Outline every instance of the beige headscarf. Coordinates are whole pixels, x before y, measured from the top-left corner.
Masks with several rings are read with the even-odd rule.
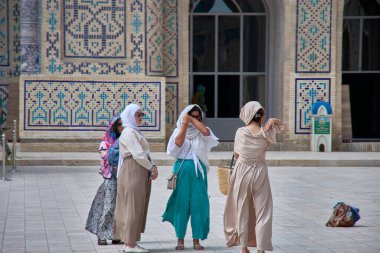
[[[259,109],[263,109],[263,108],[259,102],[255,101],[250,101],[244,105],[240,112],[239,118],[247,125],[251,122],[255,114],[256,114]]]

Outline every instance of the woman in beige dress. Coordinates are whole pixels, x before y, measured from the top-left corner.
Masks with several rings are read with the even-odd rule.
[[[124,252],[150,252],[137,244],[140,240],[141,236],[145,229],[146,219],[151,187],[151,180],[157,179],[158,173],[157,168],[150,156],[149,144],[140,131],[138,126],[142,124],[143,114],[141,108],[135,104],[129,104],[120,115],[124,128],[123,132],[119,138],[120,151],[119,165],[117,179],[117,195],[115,215],[114,232],[115,238],[119,238],[125,243]]]
[[[271,239],[272,237],[272,218],[273,208],[272,197],[265,157],[269,145],[276,142],[276,134],[283,131],[283,127],[280,120],[271,117],[262,127],[264,109],[259,102],[251,101],[246,104],[241,110],[240,115],[240,119],[247,125],[238,129],[235,136],[234,151],[235,158],[237,159],[235,167],[230,176],[229,187],[224,215],[224,230],[228,248],[239,244],[242,248],[242,253],[249,253],[248,247],[256,247],[259,253],[273,250]]]

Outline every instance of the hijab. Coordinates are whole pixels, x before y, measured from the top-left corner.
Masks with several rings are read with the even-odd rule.
[[[120,117],[117,113],[111,120],[101,140],[102,140],[100,144],[99,151],[103,150],[108,151],[113,145],[117,145],[120,134],[116,133],[114,127],[113,127],[116,122],[119,121]],[[108,160],[108,152],[105,152],[105,153],[101,155],[101,167],[100,172],[103,176],[105,178],[111,178],[112,165],[111,167]]]
[[[135,113],[142,108],[138,105],[134,104],[129,104],[120,115],[122,122],[123,127],[129,127],[134,129],[137,131],[141,134],[141,133],[135,119]],[[117,178],[118,176],[120,171],[122,167],[124,161],[124,157],[121,155],[119,155],[118,167],[117,174]]]
[[[122,119],[122,123],[124,127],[129,127],[134,129],[140,132],[139,128],[136,122],[135,115],[136,112],[142,108],[138,105],[134,104],[129,104],[120,115],[121,119]]]
[[[106,142],[110,144],[111,145],[113,145],[118,137],[117,138],[117,134],[114,130],[113,125],[120,119],[120,115],[119,114],[115,114],[117,115],[114,115],[109,124],[109,125],[104,133],[104,134],[101,140]]]
[[[193,157],[195,168],[196,175],[198,175],[198,169],[204,179],[204,173],[201,165],[199,160],[203,163],[208,171],[209,169],[209,164],[207,154],[212,148],[218,144],[218,138],[216,138],[210,130],[210,136],[206,137],[203,136],[196,127],[189,123],[186,134],[186,139],[190,141]],[[203,112],[199,106],[195,104],[191,104],[184,109],[179,116],[176,124],[177,128],[173,133],[173,135],[178,135],[180,129],[185,115],[189,113],[194,107],[198,107],[200,111],[203,119]]]
[[[251,122],[254,116],[257,112],[258,110],[263,109],[264,109],[259,102],[255,101],[250,101],[244,105],[240,112],[239,118],[247,125]]]

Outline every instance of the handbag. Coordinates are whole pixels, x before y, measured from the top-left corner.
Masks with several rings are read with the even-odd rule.
[[[177,176],[180,170],[185,159],[182,159],[182,161],[176,173],[172,172],[170,176],[167,179],[167,189],[172,190],[176,189],[177,180]],[[185,156],[185,158],[186,158],[191,148],[191,144]]]
[[[219,190],[222,194],[226,195],[228,194],[229,182],[229,176],[232,171],[233,167],[234,155],[232,155],[231,161],[229,167],[226,166],[218,167],[217,172],[218,181],[219,185]]]

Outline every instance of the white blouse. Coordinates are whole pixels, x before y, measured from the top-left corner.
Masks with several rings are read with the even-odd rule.
[[[129,127],[125,127],[119,139],[120,151],[120,157],[126,157],[132,155],[133,159],[139,164],[143,167],[149,170],[154,166],[154,162],[150,159],[150,152],[149,145],[147,141],[143,135],[134,129]]]
[[[176,128],[173,133],[169,140],[167,148],[167,154],[177,159],[193,159],[195,167],[196,175],[198,175],[198,169],[203,177],[203,170],[199,160],[201,160],[208,170],[208,163],[207,154],[212,148],[218,144],[218,139],[210,129],[210,136],[204,136],[201,134],[194,140],[189,140],[185,138],[183,145],[181,147],[176,144],[175,140],[178,135],[180,130]]]

